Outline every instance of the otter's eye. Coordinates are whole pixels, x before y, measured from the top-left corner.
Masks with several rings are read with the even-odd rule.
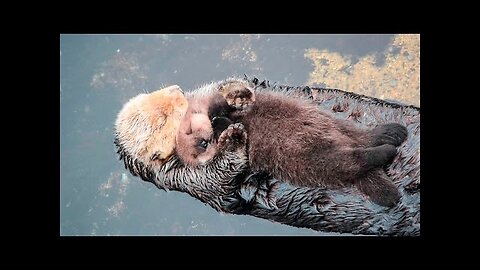
[[[199,146],[205,149],[207,148],[208,144],[208,142],[207,141],[203,139],[203,140],[200,141]]]

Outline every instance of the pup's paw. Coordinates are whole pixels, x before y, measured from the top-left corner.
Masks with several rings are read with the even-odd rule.
[[[244,110],[251,106],[255,101],[255,95],[252,89],[243,83],[239,82],[232,82],[221,86],[219,90],[220,94],[224,97],[229,105],[234,108],[238,110]]]
[[[220,148],[232,151],[246,146],[247,140],[247,134],[243,124],[239,123],[235,123],[230,125],[229,127],[220,134],[218,141],[219,148]]]

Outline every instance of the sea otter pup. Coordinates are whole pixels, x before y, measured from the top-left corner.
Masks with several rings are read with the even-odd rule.
[[[180,125],[175,152],[181,160],[190,166],[205,166],[218,151],[215,136],[224,128],[232,123],[242,123],[247,131],[249,164],[252,171],[266,172],[278,179],[283,180],[295,185],[312,187],[319,186],[336,188],[354,184],[375,202],[384,206],[394,206],[400,197],[399,191],[386,174],[382,167],[392,160],[396,154],[396,149],[408,136],[406,128],[400,124],[392,123],[381,125],[371,130],[361,130],[346,121],[334,118],[329,112],[323,111],[314,103],[304,99],[292,97],[284,93],[265,90],[255,93],[247,80],[229,79],[222,83],[218,83],[203,87],[206,94],[189,98],[189,107]]]

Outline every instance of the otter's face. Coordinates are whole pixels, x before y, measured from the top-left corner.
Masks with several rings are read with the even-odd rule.
[[[123,149],[130,155],[147,165],[154,167],[162,166],[174,152],[175,144],[175,138],[179,128],[180,123],[188,108],[188,103],[179,86],[174,85],[156,91],[149,94],[141,94],[133,98],[125,104],[118,116],[115,124],[116,132],[116,138]]]
[[[177,143],[176,154],[184,163],[190,166],[195,166],[207,164],[215,155],[217,151],[217,144],[211,122],[207,114],[198,112],[193,112],[189,109],[182,122],[177,137]]]

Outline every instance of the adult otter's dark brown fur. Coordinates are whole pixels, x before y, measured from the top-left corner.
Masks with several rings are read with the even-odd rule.
[[[299,186],[323,186],[335,188],[354,184],[375,202],[385,206],[394,206],[400,197],[398,190],[385,173],[382,167],[396,156],[396,148],[407,138],[407,131],[404,126],[394,123],[381,125],[371,130],[358,129],[351,123],[334,118],[327,112],[320,110],[316,104],[304,99],[294,98],[283,93],[264,90],[255,94],[247,81],[232,79],[220,85],[216,85],[218,92],[210,91],[210,96],[202,98],[202,102],[189,102],[189,110],[206,113],[212,121],[212,127],[202,123],[195,132],[186,133],[181,128],[177,138],[176,154],[189,165],[196,166],[208,163],[209,157],[213,158],[215,152],[215,130],[220,130],[231,122],[239,122],[244,125],[248,135],[248,145],[249,165],[253,171],[266,172],[277,178]],[[193,118],[187,114],[182,123],[194,123]],[[188,142],[202,142],[204,147],[193,147]],[[208,129],[208,134],[201,130]]]

